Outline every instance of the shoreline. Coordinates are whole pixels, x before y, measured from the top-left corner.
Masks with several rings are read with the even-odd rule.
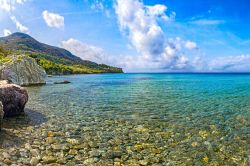
[[[196,86],[190,85],[185,81],[177,86],[186,85],[187,89],[181,89],[167,81],[163,81],[156,76],[152,79],[138,79],[136,75],[126,75],[111,77],[100,76],[95,77],[89,76],[78,76],[74,78],[66,76],[73,82],[70,78],[77,80],[72,84],[61,86],[53,85],[37,87],[28,87],[30,99],[26,107],[26,114],[18,117],[5,119],[3,132],[0,132],[1,139],[0,156],[0,163],[25,164],[33,164],[76,165],[151,165],[155,164],[162,165],[166,164],[179,165],[183,164],[216,165],[222,165],[243,164],[248,162],[249,149],[246,143],[247,137],[247,123],[249,119],[247,112],[249,105],[242,107],[247,101],[237,92],[239,98],[227,98],[229,94],[217,93],[205,100],[202,98],[211,93],[197,93],[197,89],[190,88],[203,88],[199,86],[205,83],[208,87],[217,89],[219,85],[210,86],[215,83],[204,79],[201,84],[195,81]],[[181,96],[171,99],[176,93],[188,95],[190,91],[195,97],[200,94],[201,98],[197,98]],[[219,79],[226,84],[238,85],[223,79]],[[238,77],[234,81],[241,82]],[[196,99],[198,104],[192,105]],[[236,99],[241,102],[233,103]],[[166,88],[168,93],[163,93]],[[51,81],[57,78],[51,77]],[[219,102],[222,105],[216,106]]]

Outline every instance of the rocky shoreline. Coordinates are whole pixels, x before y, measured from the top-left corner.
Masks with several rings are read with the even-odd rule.
[[[188,116],[171,112],[157,112],[154,115],[152,110],[141,113],[149,116],[138,116],[140,112],[134,112],[138,114],[132,114],[133,110],[125,117],[125,112],[120,112],[116,110],[98,110],[95,106],[96,102],[91,100],[97,96],[88,96],[89,89],[84,88],[85,98],[89,97],[91,106],[81,105],[83,98],[75,97],[83,92],[78,89],[70,89],[71,84],[66,85],[63,90],[63,85],[52,84],[44,87],[29,87],[25,88],[5,81],[0,81],[0,122],[3,121],[0,133],[0,166],[17,166],[21,165],[40,166],[58,166],[62,165],[71,166],[107,166],[111,165],[118,166],[142,166],[151,165],[155,166],[168,165],[208,165],[212,166],[227,165],[239,165],[246,166],[250,160],[247,144],[248,135],[236,134],[235,130],[242,126],[247,126],[249,118],[242,116],[238,116],[230,121],[225,120],[223,116],[217,116],[220,125],[215,125],[213,116],[205,116],[202,120],[189,114]],[[223,126],[231,126],[230,130],[223,128]],[[233,122],[238,121],[237,127]],[[27,103],[29,97],[32,99]],[[27,88],[30,92],[28,96]]]
[[[19,165],[58,166],[62,165],[71,166],[86,166],[90,165],[99,166],[113,165],[118,166],[124,165],[128,166],[159,165],[210,165],[214,166],[221,165],[228,165],[247,164],[247,159],[244,155],[247,149],[238,146],[244,144],[244,138],[239,138],[223,143],[215,140],[223,137],[226,133],[216,126],[212,125],[207,128],[199,129],[189,126],[182,127],[178,126],[171,126],[171,122],[161,121],[157,119],[142,120],[134,119],[126,119],[102,115],[97,116],[94,114],[83,113],[79,115],[77,112],[64,110],[61,112],[64,116],[52,112],[53,108],[38,105],[38,106],[31,104],[29,108],[46,116],[48,119],[38,124],[30,122],[33,117],[22,116],[18,119],[14,118],[8,119],[10,127],[5,127],[6,139],[11,138],[0,145],[0,165],[6,166],[9,165]],[[32,111],[27,111],[28,116]],[[238,152],[233,155],[232,151]],[[21,121],[17,125],[17,120]],[[13,143],[8,141],[13,140]]]
[[[0,122],[2,125],[2,118],[7,117],[16,116],[22,114],[25,106],[28,101],[28,93],[26,89],[20,86],[40,85],[45,84],[46,73],[44,69],[38,65],[34,59],[22,54],[18,55],[14,54],[13,55],[9,55],[5,57],[3,62],[0,63],[0,118]],[[1,130],[1,125],[0,128]]]
[[[2,65],[0,65],[0,80],[8,80],[9,82],[23,86],[40,85],[45,84],[46,73],[44,69],[38,65],[36,61],[32,58],[29,57],[25,55],[10,55],[5,59],[8,59],[8,62],[7,62]]]
[[[16,116],[22,114],[24,111],[25,106],[28,101],[28,93],[26,89],[14,84],[9,83],[7,80],[2,80],[4,81],[0,81],[0,122],[2,122],[2,118],[7,117]]]

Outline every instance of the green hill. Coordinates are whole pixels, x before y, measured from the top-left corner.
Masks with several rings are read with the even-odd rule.
[[[3,57],[11,53],[20,53],[25,54],[35,59],[38,63],[40,65],[46,70],[47,74],[53,74],[57,75],[64,74],[80,74],[101,73],[121,73],[123,72],[121,68],[114,67],[103,64],[99,64],[90,61],[84,60],[72,54],[68,51],[64,49],[56,47],[41,43],[36,40],[30,36],[26,34],[17,32],[5,37],[0,38],[0,58],[4,59]]]

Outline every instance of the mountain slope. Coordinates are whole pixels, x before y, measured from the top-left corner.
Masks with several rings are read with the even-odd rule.
[[[41,43],[36,40],[30,36],[26,34],[17,32],[5,37],[0,38],[0,46],[9,51],[19,53],[24,53],[36,59],[39,64],[40,65],[45,68],[46,72],[49,74],[69,74],[92,73],[121,73],[123,72],[121,68],[112,67],[107,65],[102,64],[98,64],[90,61],[84,60],[72,54],[68,51],[64,49],[56,47]]]

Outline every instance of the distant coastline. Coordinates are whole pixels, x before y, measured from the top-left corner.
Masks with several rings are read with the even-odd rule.
[[[36,40],[27,34],[18,32],[17,32],[8,36],[0,38],[0,61],[4,62],[9,60],[11,55],[25,55],[30,57],[36,60],[39,65],[44,68],[47,74],[52,75],[59,75],[82,74],[89,74],[110,73],[123,73],[123,69],[117,67],[111,66],[104,64],[100,64],[87,60],[82,59],[74,55],[69,51],[62,48],[57,47],[48,45],[40,42]]]

